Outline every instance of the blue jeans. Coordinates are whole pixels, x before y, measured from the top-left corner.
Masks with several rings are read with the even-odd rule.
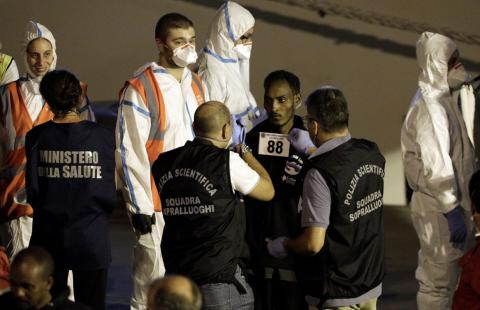
[[[245,276],[242,275],[241,267],[237,266],[235,277],[240,285],[242,285],[247,292],[243,294],[240,293],[235,284],[229,283],[211,283],[200,286],[203,297],[203,305],[202,309],[211,310],[215,310],[254,309],[254,298],[252,289],[246,281]]]

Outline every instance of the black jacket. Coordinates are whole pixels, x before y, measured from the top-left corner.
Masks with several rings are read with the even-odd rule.
[[[107,268],[111,260],[109,228],[109,215],[117,203],[115,184],[114,136],[113,132],[95,122],[83,121],[78,123],[66,123],[62,124],[50,122],[34,127],[26,136],[26,154],[27,158],[26,177],[27,198],[34,211],[32,234],[30,244],[43,247],[51,253],[57,266],[69,269],[88,270]]]

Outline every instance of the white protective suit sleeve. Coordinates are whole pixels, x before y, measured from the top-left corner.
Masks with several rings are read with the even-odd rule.
[[[440,104],[427,104],[421,98],[406,117],[402,134],[402,144],[405,169],[407,179],[414,190],[418,190],[432,197],[438,201],[439,212],[446,213],[458,206],[457,188],[454,168],[449,154],[450,146],[449,120],[445,110]]]
[[[121,181],[119,182],[126,204],[127,210],[132,213],[137,213],[149,215],[153,214],[154,208],[152,197],[150,165],[146,148],[145,146],[148,139],[151,123],[149,113],[146,109],[141,96],[131,87],[127,87],[122,95],[118,112],[116,130],[116,169]]]
[[[461,110],[462,114],[465,124],[468,136],[473,146],[475,144],[474,137],[474,131],[475,123],[474,125],[475,109],[476,104],[474,92],[472,85],[463,85],[460,90],[458,95],[461,101]]]

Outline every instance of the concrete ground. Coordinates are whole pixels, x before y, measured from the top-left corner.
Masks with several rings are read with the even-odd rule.
[[[416,309],[415,296],[418,286],[414,278],[414,272],[416,265],[416,258],[418,247],[418,241],[410,220],[409,209],[405,207],[391,206],[386,206],[384,211],[387,274],[384,282],[383,293],[378,302],[378,309],[382,310],[405,309]],[[112,310],[119,310],[128,309],[132,283],[130,274],[131,270],[132,249],[134,236],[124,210],[119,209],[114,212],[111,223],[111,231],[113,255],[113,259],[108,278],[107,309]]]

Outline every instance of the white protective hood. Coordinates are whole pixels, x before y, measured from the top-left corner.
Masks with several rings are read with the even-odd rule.
[[[199,73],[205,81],[210,95],[211,100],[223,101],[234,115],[244,115],[248,112],[254,113],[258,111],[256,102],[249,88],[249,60],[239,60],[234,49],[234,42],[255,25],[255,20],[250,12],[238,4],[232,1],[225,1],[217,11],[210,26],[209,35],[202,53],[199,60]],[[224,85],[231,90],[230,96],[225,95]]]
[[[217,11],[213,20],[210,26],[209,36],[206,42],[206,47],[213,53],[225,59],[229,59],[233,61],[237,61],[237,57],[236,53],[233,49],[235,41],[239,39],[244,33],[254,26],[255,20],[250,12],[235,2],[231,1],[225,1]]]
[[[40,82],[41,78],[35,78],[35,76],[32,72],[27,62],[27,48],[29,43],[34,40],[38,38],[43,38],[47,40],[51,43],[52,47],[53,55],[53,60],[49,69],[49,71],[55,70],[57,61],[56,47],[56,43],[55,39],[49,29],[42,25],[34,21],[29,21],[26,27],[24,43],[23,48],[24,46],[24,63],[28,74],[31,79],[37,80],[37,82]]]
[[[416,50],[418,63],[421,70],[419,77],[418,84],[420,90],[425,100],[434,99],[434,100],[449,94],[450,90],[447,80],[448,70],[448,62],[454,52],[457,48],[456,44],[449,38],[440,34],[425,32],[422,34],[417,42]]]
[[[418,83],[420,92],[427,104],[430,100],[437,101],[448,100],[450,97],[450,87],[448,83],[448,62],[452,55],[457,49],[456,44],[449,38],[440,34],[428,32],[424,32],[417,42],[417,59],[421,70]],[[468,136],[472,144],[474,144],[474,140],[473,136],[474,128],[475,99],[472,87],[468,85],[465,85],[460,88],[460,93],[454,96],[460,96],[462,105],[461,106],[462,115],[466,128]]]

